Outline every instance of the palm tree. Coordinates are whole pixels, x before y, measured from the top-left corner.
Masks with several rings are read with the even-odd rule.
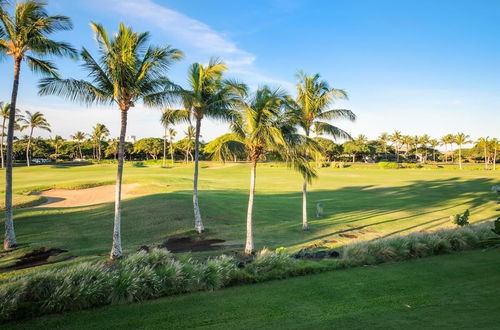
[[[253,231],[253,211],[256,180],[256,172],[257,164],[266,152],[275,152],[288,159],[293,159],[292,165],[298,169],[302,168],[307,178],[312,179],[315,175],[313,168],[309,166],[306,158],[289,158],[294,145],[303,145],[304,137],[297,133],[296,129],[290,124],[295,122],[289,119],[283,106],[289,101],[287,95],[278,89],[274,90],[264,87],[259,89],[250,97],[242,100],[235,114],[235,118],[231,126],[232,133],[226,135],[220,141],[222,145],[212,149],[221,150],[225,152],[215,152],[214,156],[220,160],[231,157],[231,150],[237,151],[244,148],[248,155],[251,165],[250,188],[247,213],[247,227],[245,253],[250,254],[254,252]]]
[[[102,141],[110,135],[110,132],[108,128],[103,124],[97,123],[93,128],[92,138],[95,148],[95,152],[94,150],[95,157],[98,161],[101,160],[102,154],[101,149],[102,145]]]
[[[190,114],[188,110],[182,109],[178,109],[174,110],[170,109],[164,109],[160,120],[165,132],[163,142],[163,166],[166,167],[166,148],[167,132],[171,126],[176,124],[186,122],[190,122]],[[173,154],[172,156],[172,165],[173,163]],[[171,148],[172,150],[172,145]]]
[[[193,161],[193,157],[191,153],[192,141],[195,135],[195,129],[193,126],[189,125],[184,133],[186,136],[186,145],[185,158],[185,162],[188,163],[189,161],[189,155]]]
[[[31,145],[33,132],[35,128],[51,132],[50,125],[42,113],[38,112],[31,113],[30,111],[26,111],[26,117],[19,121],[24,124],[24,126],[30,130],[28,137],[28,141],[26,150],[26,154],[27,166],[30,167]]]
[[[5,125],[9,118],[10,112],[10,104],[2,102],[0,102],[0,115],[2,118],[2,128],[0,140],[0,152],[1,164],[1,168],[5,168],[4,160],[5,162],[4,151],[4,141],[6,125]],[[16,109],[16,112],[15,117],[16,121],[14,129],[17,129],[16,125],[23,116],[19,113],[19,109]]]
[[[436,149],[440,144],[440,142],[436,139],[430,139],[429,142],[430,147],[431,145],[433,157],[433,162],[436,162],[436,156],[435,158],[436,153]]]
[[[453,143],[455,143],[455,136],[452,134],[446,134],[442,139],[443,143],[445,143],[445,145],[449,144],[450,146],[451,158],[452,163],[454,163],[454,156],[453,147]],[[447,161],[447,158],[446,159]]]
[[[177,133],[173,128],[169,128],[168,133],[170,147],[170,151],[171,161],[172,165],[174,165],[174,149],[173,140]]]
[[[455,137],[455,143],[457,144],[459,152],[459,168],[462,169],[462,159],[461,155],[462,145],[469,143],[471,143],[471,141],[469,139],[470,136],[463,133],[458,133]]]
[[[497,170],[496,169],[496,165],[497,151],[499,149],[500,145],[499,140],[497,138],[493,138],[491,141],[492,147],[494,151],[493,156],[493,171]]]
[[[11,108],[16,110],[20,74],[22,61],[26,61],[32,71],[46,75],[57,76],[57,70],[54,64],[43,59],[48,56],[55,56],[59,57],[68,56],[76,59],[77,53],[68,43],[55,41],[48,38],[50,34],[60,31],[73,29],[70,18],[61,15],[49,16],[45,8],[47,4],[40,1],[30,0],[17,2],[14,15],[10,15],[6,10],[0,8],[0,20],[3,26],[4,36],[0,38],[0,47],[7,55],[12,56],[14,65],[14,72],[11,102]],[[4,249],[10,249],[16,245],[16,241],[13,223],[12,198],[12,180],[13,146],[15,118],[15,111],[11,111],[9,117],[7,135],[6,160],[5,216],[5,229]]]
[[[54,147],[56,158],[59,153],[59,149],[64,141],[64,140],[60,135],[56,135],[53,139],[50,139],[50,144]]]
[[[407,135],[403,135],[401,139],[401,144],[405,146],[405,157],[407,157],[408,159],[410,148],[410,146],[412,142],[412,140],[411,136]]]
[[[315,74],[308,77],[303,71],[297,74],[298,81],[297,86],[297,96],[295,100],[289,100],[296,118],[297,124],[301,127],[305,134],[306,139],[309,139],[312,130],[314,129],[317,135],[326,134],[335,138],[352,139],[348,133],[341,129],[327,122],[331,120],[342,119],[353,121],[357,118],[352,111],[344,109],[330,109],[335,98],[346,99],[347,95],[345,91],[339,89],[331,88],[327,82],[320,79],[320,74]],[[303,198],[303,230],[308,230],[307,203],[307,184],[310,178],[304,177],[302,190]],[[310,157],[311,150],[306,151],[306,158]]]
[[[402,136],[401,132],[399,131],[395,131],[389,138],[393,143],[394,149],[395,147],[396,157],[396,162],[399,162],[399,152],[401,144]]]
[[[182,96],[184,107],[188,109],[195,122],[194,172],[193,189],[193,204],[195,223],[195,230],[199,233],[203,232],[204,228],[199,207],[198,190],[199,162],[199,143],[202,118],[211,118],[229,122],[232,119],[230,110],[235,104],[238,94],[245,90],[247,86],[230,81],[222,79],[223,73],[227,70],[227,66],[220,60],[212,58],[207,65],[196,63],[192,64],[188,73],[190,89],[182,91]]]
[[[382,145],[384,152],[385,157],[387,160],[387,145],[390,140],[390,137],[388,133],[384,132],[380,134],[378,139]]]
[[[161,107],[173,100],[173,84],[164,76],[172,62],[181,59],[183,55],[180,51],[169,46],[161,47],[147,46],[150,33],[137,33],[122,23],[119,27],[119,31],[110,38],[107,32],[102,25],[93,22],[91,26],[94,32],[99,51],[99,59],[95,60],[84,47],[80,53],[83,60],[83,67],[88,71],[92,81],[70,79],[46,78],[40,83],[40,95],[46,95],[55,94],[74,101],[79,101],[88,105],[95,104],[116,104],[120,112],[120,134],[116,183],[113,241],[110,257],[113,259],[122,257],[121,238],[121,190],[125,149],[125,141],[128,111],[141,101],[147,106]]]
[[[484,156],[484,166],[487,171],[488,167],[488,162],[489,164],[488,155],[488,149],[490,142],[489,140],[488,142],[488,137],[485,138],[481,137],[477,142],[478,146],[483,148]]]
[[[422,155],[422,162],[426,163],[428,156],[428,152],[427,145],[428,145],[431,138],[430,137],[428,134],[425,134],[419,138],[419,142],[421,145],[422,146],[424,155]]]
[[[85,139],[86,138],[86,134],[80,131],[78,131],[73,135],[71,136],[71,140],[72,139],[77,143],[79,154],[79,158],[82,159],[83,159],[81,144]]]

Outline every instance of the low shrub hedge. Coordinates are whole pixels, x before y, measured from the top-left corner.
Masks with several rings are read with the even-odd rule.
[[[233,257],[223,255],[203,261],[189,259],[181,261],[168,251],[163,249],[153,249],[149,252],[141,251],[120,260],[78,264],[64,268],[48,270],[19,276],[0,286],[0,320],[8,320],[64,311],[80,310],[103,305],[135,302],[170,295],[203,290],[215,290],[226,286],[257,282],[371,264],[400,261],[480,247],[484,241],[494,236],[491,222],[458,228],[384,238],[350,244],[341,249],[339,258],[318,261],[295,259],[283,251],[279,253],[264,249],[256,254],[254,258],[243,265]]]

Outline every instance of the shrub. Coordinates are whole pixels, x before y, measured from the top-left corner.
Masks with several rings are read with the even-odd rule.
[[[400,168],[400,165],[398,163],[392,162],[379,162],[378,164],[379,168],[384,169],[396,169]]]
[[[13,283],[6,284],[0,287],[0,320],[8,320],[13,318],[14,314],[18,309],[18,303],[20,299],[21,289],[22,291],[21,284],[21,283],[17,282]]]
[[[422,166],[424,165],[417,163],[403,163],[400,165],[404,168],[416,169],[424,167]]]
[[[166,264],[172,260],[173,256],[168,250],[164,249],[155,248],[148,251],[142,250],[125,258],[120,261],[119,266],[126,269],[139,268],[149,267],[155,269]]]
[[[256,275],[266,273],[268,272],[285,271],[290,268],[297,264],[297,260],[292,258],[286,253],[275,253],[265,248],[258,252],[254,260],[247,266],[247,270],[252,273]]]
[[[469,225],[469,219],[470,213],[468,209],[462,214],[458,214],[450,216],[450,220],[455,224],[461,227],[468,225]]]
[[[347,167],[345,163],[343,162],[331,162],[331,167],[334,168],[343,168]]]

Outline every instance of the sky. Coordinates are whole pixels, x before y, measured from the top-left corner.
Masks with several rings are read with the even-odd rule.
[[[253,1],[235,0],[49,0],[48,13],[66,15],[72,18],[75,30],[56,34],[53,39],[69,41],[79,50],[83,45],[94,55],[96,48],[89,22],[100,22],[110,31],[116,31],[120,22],[124,22],[138,31],[150,31],[152,45],[170,45],[183,51],[186,56],[182,61],[174,64],[168,74],[174,82],[187,87],[187,69],[192,62],[206,63],[212,55],[222,59],[230,66],[226,76],[237,78],[253,88],[264,85],[279,86],[294,94],[297,71],[302,70],[309,74],[318,73],[333,87],[343,89],[349,94],[349,100],[336,102],[332,107],[352,109],[358,118],[355,123],[340,121],[333,123],[354,135],[363,134],[374,140],[383,132],[399,130],[404,134],[413,135],[429,134],[437,139],[448,133],[464,132],[475,139],[481,136],[500,137],[500,1],[424,0],[316,0],[257,0]],[[54,129],[52,133],[34,132],[39,136],[60,135],[66,138],[78,130],[89,132],[96,123],[104,123],[110,130],[112,136],[119,136],[119,114],[117,109],[97,106],[87,107],[53,96],[37,96],[37,82],[40,77],[32,74],[25,65],[22,69],[18,105],[21,110],[42,111]],[[129,112],[128,135],[139,137],[161,137],[164,132],[159,122],[160,109],[148,109],[139,104]],[[0,62],[0,101],[10,101],[12,62],[7,58]],[[56,59],[62,77],[87,78],[76,60]],[[202,126],[202,139],[208,141],[227,131],[227,124],[204,119]],[[178,127],[178,138],[183,138],[184,127]]]

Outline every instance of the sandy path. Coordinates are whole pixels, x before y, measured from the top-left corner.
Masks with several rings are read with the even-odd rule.
[[[41,196],[47,197],[47,202],[36,207],[52,208],[84,206],[114,201],[115,187],[114,185],[105,185],[96,187],[83,189],[53,189],[41,192]],[[137,184],[126,184],[122,186],[122,199],[138,195],[132,191],[139,185]]]

